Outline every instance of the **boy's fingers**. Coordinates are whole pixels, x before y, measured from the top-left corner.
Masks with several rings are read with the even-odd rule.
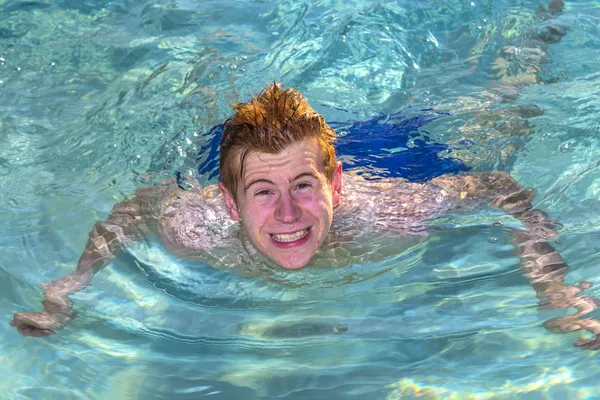
[[[578,287],[582,289],[588,289],[594,286],[592,282],[585,281],[581,281],[580,283],[579,281]]]
[[[573,344],[575,347],[578,347],[584,350],[596,350],[600,349],[600,343],[596,342],[597,337],[593,339],[581,339],[577,341]]]
[[[574,345],[572,346],[579,347],[583,346],[591,341],[590,339],[581,339],[572,344]]]
[[[30,325],[23,325],[18,328],[20,333],[26,336],[39,336],[40,329],[37,328]]]

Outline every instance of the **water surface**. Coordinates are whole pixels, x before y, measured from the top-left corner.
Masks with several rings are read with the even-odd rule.
[[[397,151],[408,149],[426,155],[430,145],[442,145],[428,160],[444,167],[443,157],[456,158],[471,170],[504,170],[537,192],[534,204],[565,224],[556,247],[571,266],[566,282],[599,281],[600,174],[599,170],[600,10],[596,1],[567,1],[564,13],[547,22],[535,17],[539,1],[248,1],[0,1],[0,314],[7,323],[15,311],[40,310],[40,283],[71,273],[93,224],[134,189],[178,173],[197,173],[201,184],[216,183],[214,153],[206,151],[215,140],[215,129],[231,112],[231,103],[247,100],[269,82],[280,81],[303,92],[313,106],[337,127],[342,140],[354,124],[390,115],[401,128],[385,139],[397,140]],[[571,347],[580,334],[555,335],[545,330],[542,322],[573,310],[539,311],[535,293],[521,274],[509,233],[519,223],[491,209],[474,215],[452,216],[436,222],[427,241],[397,245],[397,253],[342,269],[312,268],[293,274],[276,270],[271,277],[249,278],[169,256],[152,238],[123,254],[97,276],[89,288],[73,296],[79,317],[57,335],[42,339],[21,337],[5,323],[0,324],[0,391],[6,399],[264,399],[464,398],[583,399],[597,396],[598,354]],[[492,95],[502,76],[494,66],[500,49],[549,22],[570,27],[562,41],[548,46],[549,61],[538,71],[546,84],[523,85],[516,98],[506,99]],[[500,126],[481,123],[499,109],[534,104],[544,113],[528,119],[527,135],[505,135]],[[378,155],[372,146],[358,158],[349,148],[344,161],[351,167]],[[413,172],[425,171],[416,158],[407,157]],[[378,154],[389,157],[389,147]],[[600,295],[595,287],[585,293]]]

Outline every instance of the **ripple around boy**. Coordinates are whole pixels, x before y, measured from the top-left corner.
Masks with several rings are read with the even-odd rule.
[[[584,329],[596,335],[600,335],[600,324],[593,318],[578,318],[598,307],[596,299],[576,295],[590,284],[566,285],[562,280],[568,266],[547,240],[556,234],[553,223],[542,212],[532,208],[533,191],[522,187],[505,173],[477,173],[441,176],[426,183],[412,183],[394,177],[370,181],[355,173],[343,173],[341,163],[337,161],[334,145],[336,134],[320,114],[316,113],[298,91],[272,84],[249,102],[235,105],[235,113],[225,124],[220,150],[221,181],[218,186],[200,187],[196,184],[184,189],[174,183],[158,187],[148,187],[137,190],[134,197],[116,205],[108,219],[95,224],[85,249],[73,274],[44,285],[44,311],[36,313],[16,313],[10,324],[26,336],[49,336],[70,321],[74,314],[68,295],[85,287],[95,274],[110,263],[119,250],[155,232],[167,249],[180,257],[196,259],[237,241],[248,241],[253,249],[282,268],[295,270],[306,267],[321,248],[332,244],[328,237],[366,231],[405,238],[426,235],[427,222],[449,211],[468,210],[485,203],[506,212],[523,222],[523,230],[514,231],[514,239],[520,255],[521,266],[544,305],[563,308],[576,307],[578,314],[549,321],[548,328],[560,332]],[[575,343],[583,348],[600,348],[600,339],[596,338]],[[228,229],[237,222],[240,230]]]

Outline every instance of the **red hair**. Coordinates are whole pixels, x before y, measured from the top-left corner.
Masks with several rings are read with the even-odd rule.
[[[243,177],[245,159],[252,152],[259,152],[275,154],[293,144],[306,139],[316,139],[320,150],[320,156],[327,179],[331,182],[336,165],[336,156],[333,144],[336,137],[335,131],[325,122],[324,118],[311,107],[299,91],[290,88],[283,90],[282,85],[274,83],[266,87],[262,92],[246,103],[234,104],[235,113],[225,122],[223,135],[220,145],[220,171],[222,183],[232,195],[236,196],[237,185]]]

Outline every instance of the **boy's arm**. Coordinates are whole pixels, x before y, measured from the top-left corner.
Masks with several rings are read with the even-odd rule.
[[[540,298],[540,305],[544,308],[568,308],[573,307],[577,310],[575,314],[547,321],[545,325],[551,332],[562,333],[585,330],[596,336],[591,339],[583,339],[574,343],[575,346],[592,350],[600,349],[600,320],[593,318],[581,318],[600,306],[600,301],[594,297],[578,295],[581,291],[590,287],[590,283],[582,282],[577,285],[569,285],[564,282],[564,278],[569,266],[548,240],[557,235],[555,228],[558,224],[548,218],[546,214],[533,208],[531,202],[535,192],[521,186],[506,173],[481,173],[444,176],[434,179],[432,183],[442,188],[448,197],[454,200],[457,208],[466,203],[487,202],[490,206],[501,209],[519,219],[526,229],[514,231],[513,236],[520,260],[520,267]]]
[[[141,240],[157,218],[161,195],[165,188],[161,187],[149,187],[136,190],[136,196],[114,206],[112,212],[106,220],[97,222],[90,233],[85,249],[78,262],[76,269],[72,274],[51,282],[42,285],[46,299],[43,303],[44,312],[15,313],[10,325],[15,326],[20,333],[29,336],[47,336],[53,334],[55,329],[63,328],[75,315],[68,295],[82,289],[88,285],[94,275],[109,264],[118,253],[120,249],[136,241]]]

